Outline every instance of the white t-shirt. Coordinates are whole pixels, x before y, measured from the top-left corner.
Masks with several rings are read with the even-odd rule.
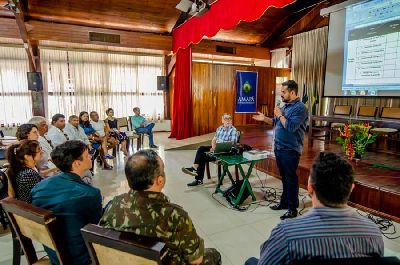
[[[91,120],[90,122],[92,126],[96,131],[97,132],[99,133],[100,137],[104,137],[105,135],[104,127],[105,125],[103,120],[99,120],[98,122],[95,122]]]

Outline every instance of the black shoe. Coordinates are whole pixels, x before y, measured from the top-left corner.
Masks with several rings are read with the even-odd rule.
[[[182,170],[183,173],[188,174],[192,176],[198,177],[196,176],[198,176],[197,171],[196,169],[192,167],[188,167],[188,168],[183,167]]]
[[[187,186],[191,187],[194,186],[202,185],[203,183],[203,181],[199,180],[195,180],[192,182],[187,184]]]
[[[270,209],[275,210],[289,209],[288,208],[288,207],[280,203],[276,204],[272,206],[270,206]]]
[[[159,147],[153,144],[149,146],[151,147],[149,148],[157,148]]]
[[[289,218],[293,218],[297,217],[298,212],[296,211],[298,210],[288,210],[285,214],[280,217],[281,220],[284,220]]]

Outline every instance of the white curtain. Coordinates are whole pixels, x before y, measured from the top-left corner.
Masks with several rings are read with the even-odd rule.
[[[288,62],[288,57],[286,54],[287,48],[283,48],[279,49],[271,50],[271,67],[276,68],[287,68],[289,67]]]
[[[24,123],[32,116],[32,109],[31,94],[28,90],[27,72],[29,71],[28,59],[24,48],[10,47],[0,47],[0,124],[13,126],[11,124]]]
[[[326,55],[327,47],[328,27],[324,27],[318,29],[303,33],[293,36],[293,62],[292,60],[293,76],[294,80],[299,84],[300,95],[303,96],[305,92],[303,88],[306,88],[310,104],[311,107],[314,102],[319,102],[316,106],[314,114],[326,114],[326,111],[328,102],[325,99],[322,103],[322,97],[325,75]]]
[[[164,61],[162,57],[121,54],[113,54],[97,52],[53,50],[43,49],[41,53],[44,81],[49,93],[48,100],[48,116],[50,117],[56,113],[62,113],[67,116],[77,114],[81,111],[97,111],[101,117],[105,117],[105,110],[110,107],[114,109],[115,117],[124,117],[132,115],[132,108],[136,106],[140,107],[143,114],[155,119],[159,116],[162,120],[164,113],[163,93],[157,90],[157,76],[162,74]]]

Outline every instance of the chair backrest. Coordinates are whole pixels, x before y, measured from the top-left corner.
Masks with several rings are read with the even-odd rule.
[[[241,137],[243,134],[243,132],[239,130],[237,130],[237,143],[240,143]]]
[[[348,116],[351,115],[352,110],[352,106],[350,105],[337,105],[334,107],[334,111],[333,114],[336,115],[344,115]]]
[[[121,232],[91,224],[89,224],[80,229],[92,259],[92,262],[97,265],[116,264],[129,264],[154,265],[161,264],[161,259],[164,252],[164,248],[165,244],[154,239],[150,238],[139,237],[132,233]]]
[[[8,184],[8,196],[12,198],[15,198],[16,196],[15,190],[13,186],[13,182],[12,182],[9,170],[7,169],[8,170],[4,171],[4,175],[6,176]]]
[[[396,108],[384,107],[382,110],[381,114],[381,118],[399,119],[400,119],[400,108]]]
[[[115,118],[117,119],[117,123],[121,130],[121,128],[126,128],[126,131],[130,130],[129,129],[127,118],[123,117],[124,118]]]
[[[332,259],[313,259],[307,260],[295,261],[290,264],[295,265],[339,265],[337,264],[344,265],[373,265],[377,264],[382,265],[398,265],[400,264],[400,260],[396,257],[365,257],[361,258],[354,258]]]
[[[12,225],[19,239],[29,264],[35,264],[38,260],[32,241],[32,239],[54,250],[57,254],[60,264],[64,265],[69,264],[65,249],[62,245],[65,245],[58,233],[57,223],[55,215],[50,211],[46,210],[16,199],[8,197],[8,198],[1,200],[0,202],[4,210],[7,214]]]
[[[357,116],[371,117],[375,117],[377,112],[377,109],[379,108],[372,106],[360,106],[358,110],[358,112]]]

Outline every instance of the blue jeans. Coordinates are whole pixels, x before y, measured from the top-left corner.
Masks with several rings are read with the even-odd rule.
[[[136,132],[139,133],[144,133],[148,134],[149,138],[149,145],[154,145],[153,138],[153,134],[152,130],[155,124],[153,123],[148,124],[146,127],[140,127],[135,129]]]
[[[300,154],[293,150],[279,150],[275,149],[275,156],[277,164],[282,180],[283,188],[283,192],[281,196],[280,202],[283,206],[287,206],[289,210],[296,210],[299,205],[299,201],[298,197],[299,191],[298,177],[296,173],[300,158]]]
[[[256,257],[253,257],[249,258],[247,261],[246,259],[245,265],[257,265],[259,260],[260,259],[254,258]]]

